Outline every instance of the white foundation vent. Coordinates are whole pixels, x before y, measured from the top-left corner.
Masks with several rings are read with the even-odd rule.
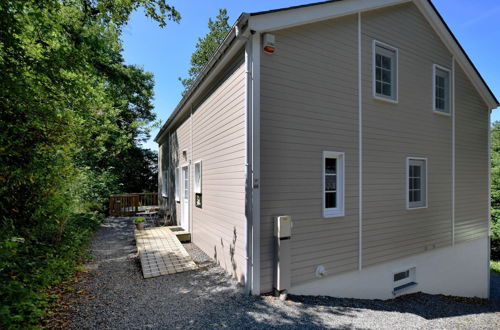
[[[417,285],[416,278],[416,267],[410,267],[393,273],[393,284],[394,282],[393,291],[393,295],[397,295],[408,289]]]

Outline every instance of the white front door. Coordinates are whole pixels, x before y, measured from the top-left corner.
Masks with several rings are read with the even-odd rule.
[[[184,230],[189,231],[189,167],[185,165],[182,169],[182,174],[181,179],[182,177],[181,204],[181,221],[180,225]]]

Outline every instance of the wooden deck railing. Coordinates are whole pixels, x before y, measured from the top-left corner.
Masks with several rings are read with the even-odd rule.
[[[146,207],[151,206],[158,206],[158,197],[157,193],[137,193],[135,194],[119,194],[110,196],[109,205],[109,210],[110,216],[133,216],[138,212],[143,211]]]

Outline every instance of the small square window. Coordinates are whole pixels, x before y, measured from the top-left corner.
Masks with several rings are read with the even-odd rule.
[[[450,82],[451,78],[450,70],[444,68],[434,64],[433,69],[433,110],[438,113],[449,114],[451,113],[451,86]]]
[[[398,53],[397,49],[377,41],[374,41],[374,54],[373,65],[374,75],[373,74],[374,97],[382,99],[397,102],[397,80],[398,58]]]

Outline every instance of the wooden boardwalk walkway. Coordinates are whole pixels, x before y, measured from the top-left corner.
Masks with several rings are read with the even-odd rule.
[[[144,278],[148,278],[181,272],[197,269],[197,266],[176,236],[169,228],[163,227],[156,227],[143,230],[135,230],[136,242]]]

